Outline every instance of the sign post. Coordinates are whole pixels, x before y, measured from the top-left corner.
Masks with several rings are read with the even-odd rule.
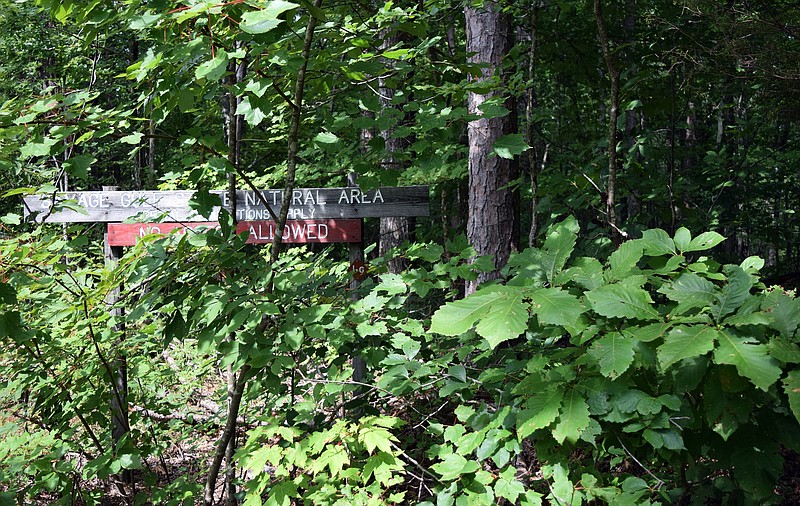
[[[112,383],[111,402],[111,423],[112,443],[116,449],[122,439],[129,431],[129,419],[127,365],[127,358],[122,345],[125,339],[123,325],[119,322],[115,324],[114,330],[120,332],[119,345],[113,348],[119,350],[113,362],[114,368],[114,376],[110,379]],[[104,255],[109,267],[113,268],[123,255],[123,248],[110,243],[106,232],[104,244]],[[109,307],[109,313],[112,318],[119,318],[123,317],[123,310],[117,306],[121,290],[119,286],[107,293],[106,302]],[[126,483],[132,483],[132,474],[130,470],[124,470],[120,477]],[[103,187],[110,192],[118,187]]]

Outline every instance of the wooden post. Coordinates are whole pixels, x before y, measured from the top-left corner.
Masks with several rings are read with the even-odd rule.
[[[111,396],[111,421],[112,442],[116,450],[122,439],[129,431],[128,403],[127,399],[128,393],[127,368],[126,356],[122,346],[117,346],[117,355],[114,361],[115,372],[116,376],[110,380],[113,381]],[[118,246],[110,246],[108,238],[108,231],[104,235],[104,253],[109,270],[114,267],[123,254],[123,248]],[[116,307],[121,291],[119,286],[107,293],[106,302],[109,308],[110,317],[120,317],[124,314],[121,308]],[[132,483],[132,473],[127,470],[122,472],[121,479],[127,483]],[[116,191],[118,187],[104,186],[102,191]],[[122,324],[116,323],[114,330],[119,332],[123,329]],[[124,334],[120,339],[120,345],[124,340]]]
[[[364,260],[363,233],[363,226],[361,226],[362,232],[361,240],[357,243],[349,243],[349,260],[351,266],[363,264]],[[366,365],[362,356],[358,355],[354,355],[352,359],[353,371],[353,381],[361,383],[364,379],[366,371]],[[355,273],[350,283],[351,297],[354,300],[358,299],[358,289],[362,278]],[[356,180],[358,175],[352,172],[348,174],[348,186],[357,186]]]

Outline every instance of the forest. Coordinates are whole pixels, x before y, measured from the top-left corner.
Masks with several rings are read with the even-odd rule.
[[[0,0],[0,504],[272,506],[309,505],[756,505],[800,503],[800,218],[800,3],[786,0],[59,0]],[[114,242],[114,230],[139,229],[129,244]],[[128,210],[158,200],[148,216]]]

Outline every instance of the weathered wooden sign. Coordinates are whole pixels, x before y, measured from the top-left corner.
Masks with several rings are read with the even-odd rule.
[[[66,192],[53,195],[37,195],[25,197],[25,216],[34,216],[37,221],[58,222],[120,222],[132,219],[143,222],[161,221],[174,222],[213,221],[217,219],[220,207],[215,207],[207,218],[202,216],[188,205],[195,191],[100,191]],[[290,199],[288,220],[302,220],[404,216],[429,216],[429,198],[427,186],[410,186],[406,187],[386,187],[363,191],[356,187],[328,188],[310,188],[294,189],[288,198],[283,190],[260,190],[261,194],[275,214],[279,214],[284,198]],[[255,192],[239,190],[236,194],[236,221],[255,221],[272,219],[271,215]],[[232,207],[227,191],[213,191],[220,199],[223,207],[230,211]]]
[[[288,243],[348,243],[361,242],[361,220],[355,219],[334,220],[290,220],[285,224],[281,242]],[[207,228],[215,228],[220,225],[216,222],[189,222],[185,223],[108,223],[108,243],[112,246],[133,246],[142,237],[149,234],[167,234],[175,230],[179,233],[186,233],[186,231]],[[276,232],[276,225],[274,221],[258,220],[260,221],[242,221],[237,223],[237,233],[248,233],[247,243],[254,244],[272,243]]]

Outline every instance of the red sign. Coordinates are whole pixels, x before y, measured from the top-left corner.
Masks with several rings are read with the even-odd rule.
[[[291,220],[286,222],[282,236],[282,243],[332,243],[361,242],[361,219],[331,219],[329,220]],[[186,233],[186,229],[216,228],[220,225],[216,222],[193,222],[187,223],[108,223],[108,243],[112,246],[134,246],[140,237],[150,234],[167,234],[175,230],[181,234]],[[237,233],[249,233],[247,242],[253,244],[263,244],[272,243],[276,232],[276,227],[274,221],[242,221],[237,223]]]

